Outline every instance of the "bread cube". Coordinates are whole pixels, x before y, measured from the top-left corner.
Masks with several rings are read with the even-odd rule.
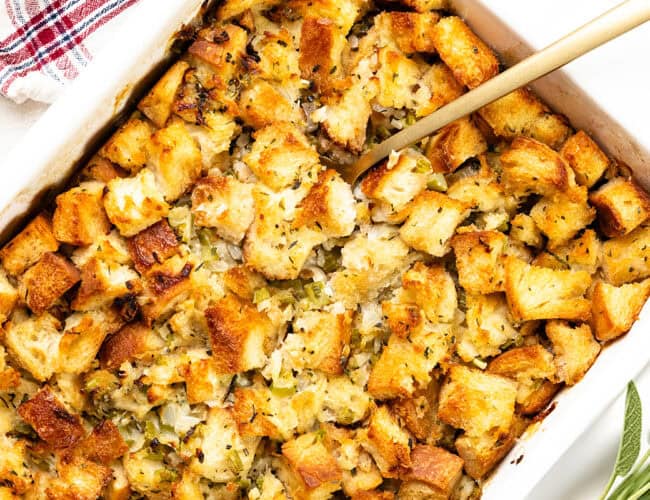
[[[58,241],[79,246],[90,245],[99,237],[109,232],[111,226],[103,206],[103,193],[105,185],[100,182],[85,182],[56,197],[56,209],[54,213],[52,222],[54,235]]]
[[[451,245],[454,250],[460,285],[469,293],[476,294],[487,294],[504,290],[503,255],[509,239],[503,233],[496,231],[476,231],[459,234],[452,238]]]
[[[62,500],[71,498],[84,499],[96,498],[102,496],[104,489],[112,478],[112,472],[110,468],[76,456],[71,458],[60,459],[57,465],[57,473],[58,477],[54,478],[50,481],[46,490],[48,498]]]
[[[530,390],[522,401],[517,403],[518,412],[522,415],[528,416],[537,414],[546,408],[557,393],[562,387],[562,383],[556,383],[549,380],[544,380],[542,381],[537,381]]]
[[[176,471],[166,466],[165,461],[153,459],[149,450],[144,447],[135,453],[127,453],[123,459],[123,464],[128,486],[126,491],[129,496],[136,494],[141,494],[145,496],[152,496],[169,487],[170,479],[178,477]]]
[[[91,461],[105,465],[108,465],[128,451],[128,447],[123,439],[117,426],[111,420],[104,420],[95,426],[91,432],[81,443],[79,449],[81,455]]]
[[[316,432],[311,432],[286,442],[282,446],[282,453],[291,467],[308,489],[315,489],[326,483],[334,482],[339,483],[342,477],[341,471],[335,458],[329,452]]]
[[[382,304],[382,313],[391,332],[396,335],[404,339],[408,338],[410,334],[420,328],[424,319],[420,311],[420,307],[414,304],[397,303],[384,301]]]
[[[128,172],[112,162],[96,153],[88,162],[84,168],[79,172],[79,180],[83,182],[98,182],[104,184],[115,178],[128,176]]]
[[[21,274],[29,267],[36,263],[46,252],[57,252],[59,244],[54,235],[50,219],[44,214],[39,214],[19,233],[8,243],[0,250],[0,259],[5,269],[10,275],[17,276]]]
[[[587,189],[583,185],[573,189],[569,195],[559,193],[550,197],[543,198],[530,210],[530,215],[541,232],[549,238],[549,247],[553,248],[566,243],[595,219],[596,213],[595,209],[590,206],[587,200]]]
[[[440,387],[440,383],[436,379],[432,379],[430,383],[426,388],[418,389],[411,397],[398,399],[391,403],[391,410],[400,418],[407,430],[413,434],[420,441],[431,443],[436,443],[443,435],[444,424],[438,419],[437,414],[438,395]]]
[[[242,14],[253,7],[265,10],[270,8],[282,2],[279,0],[226,0],[219,5],[217,12],[217,19],[220,21],[227,21]]]
[[[433,488],[435,492],[443,498],[449,498],[459,481],[463,473],[463,460],[456,455],[442,448],[428,445],[415,445],[411,452],[411,456],[412,468],[403,476],[403,480],[410,481],[419,481],[425,483]]]
[[[420,262],[416,262],[412,268],[403,274],[402,279],[403,294],[401,299],[416,304],[422,308],[425,315],[432,323],[448,323],[453,320],[457,305],[457,296],[454,282],[452,277],[442,266],[436,265],[427,266]]]
[[[211,175],[198,180],[192,192],[192,212],[195,224],[199,226],[216,228],[219,236],[234,243],[239,243],[243,238],[255,216],[255,210],[252,184],[244,184],[231,176]]]
[[[609,283],[616,286],[650,276],[650,226],[641,226],[627,235],[611,239],[604,242],[602,248],[602,267],[605,280]]]
[[[225,272],[223,277],[225,285],[229,290],[243,299],[253,301],[255,291],[266,286],[267,282],[260,274],[251,270],[244,265],[240,265],[231,268]]]
[[[393,39],[399,50],[406,54],[412,54],[417,52],[434,53],[435,49],[432,36],[433,28],[440,18],[439,14],[431,12],[422,13],[391,11],[393,12],[384,12],[375,17],[375,25],[383,32]]]
[[[179,88],[183,81],[185,73],[189,68],[189,64],[184,61],[177,61],[153,87],[145,97],[138,103],[138,109],[154,123],[159,129],[164,127],[172,112],[172,106]]]
[[[140,322],[127,324],[118,331],[108,337],[102,345],[98,356],[102,368],[111,370],[119,367],[122,363],[130,361],[151,359],[165,346],[164,342],[151,328]]]
[[[24,498],[21,494],[33,489],[33,479],[30,469],[27,464],[27,440],[17,440],[7,436],[3,433],[0,437],[0,448],[4,451],[0,456],[0,482],[7,488],[0,488],[0,499],[5,500],[17,500]]]
[[[38,262],[24,273],[20,280],[19,291],[20,295],[28,306],[35,314],[39,314],[50,308],[60,297],[80,280],[80,273],[74,265],[64,257],[55,253],[46,253]]]
[[[295,44],[293,35],[285,28],[281,28],[274,33],[267,31],[253,41],[253,47],[259,55],[260,59],[257,63],[257,68],[261,78],[272,81],[280,82],[288,87],[294,85],[300,77],[300,69],[299,62],[300,54]],[[305,22],[303,21],[303,31]]]
[[[178,304],[186,300],[192,288],[191,275],[193,266],[182,257],[177,255],[170,258],[161,264],[153,265],[145,280],[144,292],[141,298],[143,316],[146,322],[150,324],[154,321],[171,313]]]
[[[18,409],[18,413],[27,423],[31,425],[42,440],[55,449],[62,449],[72,446],[84,437],[85,433],[78,415],[71,415],[52,392],[49,387],[45,386],[27,401],[21,404]]]
[[[61,337],[59,330],[61,326],[60,322],[53,316],[47,313],[37,316],[27,317],[23,311],[15,311],[10,321],[4,325],[3,341],[5,345],[17,364],[30,373],[37,380],[42,382],[50,378],[57,368],[59,344]]]
[[[518,214],[514,216],[510,222],[510,237],[530,247],[539,248],[544,244],[544,239],[534,221],[530,215],[522,214]]]
[[[315,17],[326,18],[335,21],[344,35],[347,35],[354,23],[358,20],[360,15],[367,9],[367,3],[363,0],[289,0],[287,6],[292,10],[298,13],[303,17],[310,15]]]
[[[139,276],[133,269],[126,265],[115,264],[110,262],[102,261],[96,258],[92,258],[86,264],[81,267],[81,284],[72,303],[73,311],[85,311],[99,308],[110,303],[117,298],[137,293],[141,288]]]
[[[516,207],[517,203],[513,195],[507,194],[504,187],[499,181],[496,174],[488,164],[483,156],[480,156],[480,169],[475,172],[469,171],[464,175],[454,180],[449,187],[446,194],[451,198],[461,202],[475,210],[488,213],[497,211],[501,212],[505,210],[509,212]]]
[[[4,323],[11,313],[18,300],[18,292],[9,281],[4,270],[0,269],[0,324]]]
[[[387,406],[378,407],[370,417],[366,439],[363,443],[364,447],[372,456],[384,477],[397,477],[400,468],[408,468],[412,467],[411,454],[411,448],[412,438],[409,432],[402,428]]]
[[[136,114],[120,127],[104,145],[98,153],[103,157],[132,173],[136,172],[146,165],[147,161],[147,147],[154,129],[145,119],[139,118]]]
[[[238,124],[229,114],[223,113],[213,110],[205,110],[201,112],[200,124],[196,124],[186,123],[185,126],[190,135],[198,145],[200,150],[202,162],[202,169],[207,170],[212,168],[223,159],[219,157],[229,150],[233,137],[238,134],[241,130]]]
[[[440,20],[433,29],[433,43],[442,60],[451,68],[456,79],[464,85],[470,88],[474,88],[497,74],[499,70],[499,63],[496,57],[489,47],[465,24],[461,18],[454,16],[449,16]]]
[[[17,370],[7,365],[6,358],[6,349],[0,344],[0,391],[8,391],[19,386],[21,379],[21,373]],[[0,419],[0,433],[4,432],[4,422]],[[4,415],[0,414],[0,418],[4,418]]]
[[[182,121],[175,121],[167,127],[159,130],[154,133],[148,146],[149,165],[156,178],[157,184],[164,194],[165,200],[171,202],[176,200],[189,189],[201,174],[202,164],[201,152],[197,144],[191,136]]]
[[[226,397],[231,380],[231,376],[218,373],[218,367],[213,359],[202,359],[195,362],[191,362],[184,371],[184,375],[188,402],[191,404],[220,402]]]
[[[485,152],[487,148],[487,144],[481,132],[474,124],[470,118],[465,117],[446,126],[430,138],[426,150],[426,154],[436,172],[453,172],[467,160]]]
[[[558,263],[564,263],[563,267],[555,267],[565,269],[568,267],[575,270],[585,271],[593,275],[598,269],[600,265],[602,256],[602,244],[595,231],[588,229],[583,232],[580,236],[572,240],[565,245],[552,249],[553,255]]]
[[[299,66],[302,78],[313,82],[318,92],[326,92],[331,88],[333,80],[338,77],[342,69],[341,54],[346,43],[345,35],[339,28],[334,20],[310,15],[304,19],[301,30]]]
[[[590,188],[599,180],[609,165],[609,160],[605,154],[599,147],[584,131],[580,130],[566,140],[560,152],[562,156],[575,172],[575,177],[578,184],[586,186]]]
[[[233,295],[229,295],[217,301],[206,312],[210,334],[213,356],[217,364],[217,372],[221,374],[233,374],[263,367],[266,362],[266,356],[270,351],[275,340],[276,331],[266,314],[258,311],[254,305]]]
[[[295,433],[297,424],[294,420],[295,416],[288,397],[271,392],[264,382],[258,378],[251,386],[235,388],[233,397],[234,401],[232,414],[238,425],[239,432],[242,437],[251,437],[255,436],[266,437],[279,441],[291,439]]]
[[[572,132],[565,118],[560,115],[553,114],[543,103],[528,90],[524,88],[520,88],[479,110],[479,114],[489,125],[497,136],[510,140],[520,136],[529,137],[547,145],[555,150],[559,149]]]
[[[417,110],[417,116],[425,116],[429,114],[459,97],[464,93],[464,87],[455,78],[452,71],[443,63],[433,63],[425,72],[422,76],[422,80],[429,89],[431,94],[429,101]]]
[[[379,89],[376,99],[378,104],[385,107],[404,108],[416,110],[430,104],[431,94],[428,87],[419,85],[422,71],[417,63],[391,47],[384,47],[379,50],[378,56],[379,68],[376,74],[379,84]]]
[[[641,282],[628,284],[616,287],[598,280],[591,293],[592,309],[591,326],[596,338],[601,341],[608,341],[618,337],[627,332],[636,320],[650,294],[650,278]]]
[[[224,87],[237,73],[240,60],[245,56],[248,39],[248,33],[242,28],[233,24],[219,24],[215,24],[199,31],[198,37],[188,49],[187,54],[198,64],[205,63],[212,73],[210,87]]]
[[[283,121],[300,124],[304,121],[303,115],[299,107],[296,107],[277,87],[266,81],[262,80],[255,80],[251,85],[242,91],[239,102],[241,117],[247,124],[257,129],[261,129]]]
[[[351,313],[339,314],[317,311],[306,311],[293,321],[294,333],[300,336],[307,350],[300,355],[304,368],[319,370],[332,375],[339,375],[343,373],[342,363],[346,360],[344,349],[348,346],[352,330],[352,317]]]
[[[612,179],[590,195],[589,200],[597,208],[600,228],[609,237],[622,236],[631,232],[650,217],[650,198],[644,190],[632,180],[620,177]]]
[[[390,0],[391,3],[399,3],[405,6],[412,8],[418,12],[426,12],[432,10],[439,10],[448,8],[449,4],[448,0]]]
[[[400,236],[408,245],[417,250],[424,251],[435,257],[443,257],[449,250],[449,242],[457,227],[469,214],[468,207],[463,203],[437,192],[431,191],[424,191],[418,195],[408,207],[409,215],[406,221],[400,230]]]
[[[129,237],[134,235],[152,225],[167,215],[169,208],[156,183],[156,179],[152,171],[145,168],[134,177],[122,179],[114,179],[107,184],[108,190],[104,199],[104,205],[109,219],[119,230],[122,236]]]
[[[591,285],[591,276],[585,271],[555,270],[530,265],[514,256],[507,256],[505,263],[505,288],[509,306],[514,318],[520,321],[543,319],[587,320],[590,316],[590,301],[583,296]]]
[[[128,240],[128,251],[136,269],[141,274],[145,274],[156,263],[160,264],[166,259],[174,255],[178,252],[178,241],[176,235],[170,226],[167,220],[164,219],[142,231]]]
[[[553,320],[546,323],[546,333],[552,344],[555,355],[554,359],[556,367],[558,380],[564,382],[569,386],[573,385],[581,379],[594,362],[599,353],[601,348],[598,342],[594,339],[591,329],[588,324],[583,324],[573,327],[566,322]]]
[[[507,378],[483,372],[460,365],[451,365],[448,376],[440,391],[438,415],[441,420],[455,427],[464,429],[467,436],[479,436],[489,433],[494,436],[502,436],[507,435],[513,419],[517,388],[516,383]]]

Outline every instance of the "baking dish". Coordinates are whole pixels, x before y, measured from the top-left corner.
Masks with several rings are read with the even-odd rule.
[[[92,67],[48,113],[7,160],[6,167],[8,188],[0,196],[0,226],[9,232],[14,223],[44,191],[65,179],[78,159],[91,149],[96,136],[128,102],[131,91],[165,55],[171,36],[200,8],[200,2],[145,1],[138,6],[133,26],[125,27],[126,36]],[[484,498],[522,498],[578,435],[583,431],[624,385],[645,363],[646,341],[641,334],[645,313],[640,322],[624,340],[608,348],[581,384],[559,396],[555,411],[524,438],[503,463],[486,488]],[[573,121],[592,132],[601,131],[600,124],[607,123],[608,114],[584,105],[588,98],[579,88],[560,75],[549,79],[545,88],[542,81],[537,89],[557,109],[568,114]],[[453,5],[484,38],[501,53],[508,48],[505,44],[521,39],[499,22],[482,2],[459,1]],[[631,136],[618,128],[618,134],[597,136],[610,152],[638,168],[647,163],[647,155]],[[570,108],[554,100],[553,87],[571,89],[569,103],[581,103]],[[623,368],[614,365],[620,357],[626,360]],[[611,119],[605,130],[616,130]],[[598,116],[600,122],[588,121]],[[148,19],[146,27],[141,19]]]

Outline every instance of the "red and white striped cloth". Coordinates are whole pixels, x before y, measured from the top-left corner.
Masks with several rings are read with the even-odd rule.
[[[120,23],[111,20],[139,0],[0,0],[0,94],[19,103],[29,99],[45,102],[53,102],[67,81],[73,80],[88,63],[96,52],[116,34],[111,28]]]

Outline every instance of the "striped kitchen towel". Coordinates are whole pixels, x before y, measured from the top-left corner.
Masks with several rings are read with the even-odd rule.
[[[44,102],[53,102],[66,83],[75,78],[103,45],[119,32],[120,19],[115,17],[139,0],[0,0],[0,94],[20,103],[28,99]]]

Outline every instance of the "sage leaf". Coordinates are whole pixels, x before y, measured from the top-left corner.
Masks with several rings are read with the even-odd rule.
[[[614,471],[617,476],[623,476],[629,473],[639,456],[640,451],[642,427],[642,404],[634,382],[630,381],[627,388],[623,434],[621,438]]]

